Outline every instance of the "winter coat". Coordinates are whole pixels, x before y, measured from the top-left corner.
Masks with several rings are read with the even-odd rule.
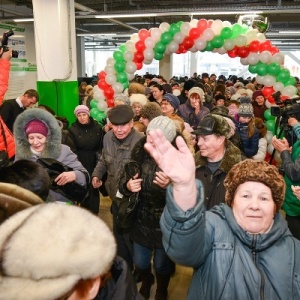
[[[134,280],[130,270],[125,260],[120,257],[116,257],[110,270],[112,276],[100,290],[98,294],[94,300],[141,300],[144,298],[137,292],[137,286]]]
[[[14,139],[12,133],[8,128],[5,123],[0,116],[0,150],[6,150],[8,153],[9,158],[12,158],[15,154],[15,144]],[[1,107],[6,92],[8,88],[9,74],[10,66],[10,62],[6,60],[2,59],[0,59],[0,71],[1,69],[0,76],[0,105]],[[4,139],[6,139],[6,145],[4,140]],[[7,148],[6,146],[7,143]]]
[[[130,236],[133,241],[141,245],[152,249],[157,248],[163,248],[162,243],[162,235],[159,222],[165,203],[166,190],[153,183],[156,175],[155,172],[161,171],[151,156],[145,151],[144,146],[146,142],[146,137],[143,137],[135,146],[132,151],[131,160],[136,162],[140,165],[142,182],[141,190],[139,193],[140,202],[136,220],[133,226],[130,230]],[[120,181],[119,189],[122,195],[128,195],[133,194],[127,189],[126,185],[129,179],[123,176]]]
[[[92,178],[96,177],[101,180],[107,171],[107,179],[105,185],[107,191],[109,196],[117,206],[121,199],[116,196],[118,190],[120,178],[123,172],[125,164],[129,161],[131,156],[131,152],[137,141],[141,139],[144,135],[134,129],[132,129],[128,136],[122,140],[118,140],[114,134],[112,130],[111,130],[104,135],[103,144],[102,154],[92,174]]]
[[[300,299],[300,241],[294,238],[287,227],[286,222],[280,213],[275,214],[273,225],[269,232],[264,234],[250,234],[245,231],[237,224],[231,208],[225,204],[220,204],[209,211],[205,211],[202,187],[201,182],[197,181],[198,194],[196,206],[184,212],[174,203],[172,187],[167,188],[167,202],[160,222],[163,235],[164,248],[170,258],[179,264],[195,268],[188,294],[187,300],[201,299],[205,300],[232,299],[254,300],[261,299],[271,300],[294,299]]]
[[[75,147],[75,151],[74,151],[77,155],[79,160],[88,171],[91,175],[97,163],[98,155],[101,153],[104,133],[100,125],[94,120],[90,116],[90,122],[87,124],[81,124],[78,120],[74,123],[71,126],[68,130]]]
[[[267,152],[267,139],[264,137],[263,137],[259,139],[258,150],[257,154],[252,157],[254,160],[261,161],[265,160]]]
[[[294,194],[291,188],[291,185],[300,185],[300,141],[297,141],[292,148],[292,155],[288,150],[282,151],[281,156],[282,161],[282,165],[285,175],[284,177],[286,185],[286,190],[285,197],[283,205],[283,209],[287,215],[292,216],[300,216],[300,202]]]
[[[87,171],[79,161],[76,155],[71,150],[69,146],[61,144],[61,130],[56,119],[47,111],[38,108],[34,108],[25,111],[25,112],[19,115],[14,124],[14,134],[16,146],[16,153],[15,160],[26,159],[36,161],[39,157],[48,158],[52,158],[73,169],[76,175],[76,182],[81,185],[86,186],[89,180],[89,176]],[[50,133],[47,137],[45,149],[43,151],[40,156],[38,156],[31,151],[29,142],[25,133],[25,127],[28,122],[34,119],[38,119],[44,122],[47,126]],[[50,193],[57,201],[65,202],[69,200],[62,195],[51,190]]]
[[[179,107],[177,113],[180,117],[192,127],[195,129],[198,125],[202,118],[206,115],[210,113],[210,110],[206,107],[202,105],[198,114],[195,114],[195,110],[191,105],[189,100],[188,100],[183,104],[179,105]]]
[[[205,205],[207,210],[218,204],[224,202],[225,196],[225,188],[223,184],[225,178],[231,167],[242,160],[242,155],[239,149],[233,145],[230,141],[226,140],[225,148],[225,152],[219,167],[213,175],[207,167],[207,158],[201,156],[200,151],[195,154],[196,174],[196,178],[200,180],[203,185],[204,189]]]
[[[16,119],[20,114],[24,112],[24,108],[20,106],[16,100],[17,99],[11,99],[3,102],[2,106],[0,106],[0,115],[2,119],[5,123],[11,132],[13,132],[13,129],[14,123]]]
[[[236,121],[235,120],[236,130],[236,131],[240,136],[243,143],[244,149],[244,155],[245,153],[246,157],[251,158],[255,155],[256,155],[258,151],[259,135],[258,129],[256,127],[255,130],[254,135],[251,137],[248,136],[248,125],[247,123],[243,123]]]
[[[255,101],[253,101],[252,104],[253,108],[253,112],[254,116],[260,118],[265,122],[266,120],[264,116],[265,111],[268,109],[265,105],[265,104],[261,106]]]

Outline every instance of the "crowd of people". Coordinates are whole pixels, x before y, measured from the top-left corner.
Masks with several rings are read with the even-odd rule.
[[[156,282],[155,300],[168,300],[168,288],[177,264],[193,267],[194,272],[186,299],[300,299],[300,147],[300,116],[290,116],[289,121],[290,129],[298,139],[292,145],[286,137],[274,136],[268,140],[265,113],[268,108],[261,86],[255,80],[204,73],[187,78],[166,80],[161,76],[150,75],[136,76],[123,93],[116,95],[113,107],[107,109],[107,124],[100,124],[90,116],[90,104],[93,99],[93,86],[82,82],[78,88],[79,104],[73,108],[76,121],[66,127],[50,108],[40,105],[38,91],[29,89],[20,97],[2,102],[8,83],[11,53],[0,50],[0,121],[2,125],[0,149],[8,154],[8,163],[2,166],[0,173],[0,244],[1,254],[0,299],[149,299],[152,286]],[[138,203],[133,223],[129,228],[119,226],[118,217],[120,204],[133,195],[138,195]],[[112,231],[101,219],[99,214],[100,192],[111,199]],[[267,149],[271,146],[279,153],[280,159],[276,160],[276,167],[268,158]],[[136,167],[133,172],[128,172],[133,163]],[[139,292],[136,286],[141,281]]]

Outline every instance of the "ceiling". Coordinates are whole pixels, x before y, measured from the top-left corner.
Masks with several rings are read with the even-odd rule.
[[[279,0],[260,1],[252,0],[225,0],[221,1],[211,0],[193,0],[191,1],[183,0],[76,0],[75,4],[76,34],[85,37],[86,43],[85,45],[86,49],[114,49],[127,41],[132,34],[136,33],[143,28],[148,29],[159,26],[162,22],[166,22],[170,24],[180,21],[190,22],[192,18],[197,19],[203,18],[217,20],[228,21],[233,24],[237,22],[238,16],[254,12],[258,12],[269,19],[270,25],[265,35],[276,46],[282,51],[291,51],[300,50],[300,0],[283,1]],[[0,13],[2,22],[10,21],[17,18],[33,18],[32,1],[26,0],[17,0],[13,1],[5,0],[0,0]],[[95,18],[95,16],[100,16],[100,18]]]

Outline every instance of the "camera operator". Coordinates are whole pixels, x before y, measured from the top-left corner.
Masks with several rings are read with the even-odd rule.
[[[300,139],[297,140],[291,148],[285,136],[282,140],[274,136],[272,139],[272,144],[274,147],[280,154],[282,161],[282,168],[284,172],[284,178],[286,185],[286,190],[285,195],[284,202],[282,207],[286,214],[286,219],[290,230],[294,237],[300,240],[300,202],[294,193],[294,186],[300,185]],[[298,129],[299,123],[296,118],[291,117],[288,121],[289,125],[293,127],[294,130],[297,136]]]

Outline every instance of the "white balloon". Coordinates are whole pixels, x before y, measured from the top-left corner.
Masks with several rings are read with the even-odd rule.
[[[220,20],[218,19],[214,21],[213,22],[211,26],[211,28],[215,35],[219,35],[223,27],[223,22]]]
[[[272,62],[274,62],[280,64],[280,65],[284,63],[284,55],[282,53],[278,52],[279,53],[276,53],[272,56],[271,61]]]
[[[127,61],[126,66],[125,68],[127,73],[134,73],[136,70],[136,64],[133,62],[128,62]]]
[[[100,100],[104,100],[105,98],[103,91],[104,90],[101,90],[97,85],[98,89],[95,89],[95,86],[94,89],[93,99],[94,99],[98,101]]]
[[[123,85],[121,83],[117,82],[112,86],[114,87],[112,87],[115,93],[115,94],[122,93],[124,89]]]
[[[145,60],[144,59],[143,64],[148,65],[150,65],[152,62],[152,60]]]
[[[274,88],[275,92],[280,91],[281,92],[284,87],[284,84],[281,82],[277,82],[273,85],[273,90]]]
[[[134,53],[130,51],[125,51],[123,55],[123,56],[125,60],[125,61],[129,62],[127,61],[133,61],[134,57]]]
[[[105,101],[102,99],[98,101],[97,107],[99,111],[101,111],[106,112],[108,108],[108,106],[106,102],[107,101]]]
[[[271,62],[272,55],[270,51],[265,51],[261,52],[259,56],[260,56],[260,61],[263,63],[267,64]]]
[[[206,48],[207,44],[206,40],[202,38],[197,38],[199,39],[195,40],[194,44],[197,50],[201,51],[202,50]]]
[[[194,44],[189,50],[190,52],[195,53],[198,51],[196,47],[195,46]]]
[[[231,22],[227,21],[223,21],[222,24],[223,22],[223,27],[229,27],[229,29],[232,25]]]
[[[245,58],[241,58],[240,61],[242,65],[248,65],[248,60],[246,56]]]
[[[247,43],[248,45],[251,41],[256,40],[257,40],[257,36],[258,30],[256,29],[251,29],[247,31],[246,34]]]
[[[107,74],[105,78],[106,83],[110,85],[112,85],[116,83],[116,76],[113,74]]]
[[[281,94],[284,96],[289,96],[290,98],[294,97],[297,93],[297,88],[294,86],[288,85],[290,86],[286,86],[282,89]]]
[[[152,28],[150,31],[150,32],[152,38],[155,42],[159,40],[162,32],[161,31],[159,28]]]
[[[106,65],[109,66],[114,66],[115,62],[115,59],[113,57],[109,57],[106,62]]]
[[[255,78],[258,84],[263,84],[263,82],[264,76],[256,75],[256,77]]]
[[[160,29],[162,33],[168,31],[170,27],[170,24],[166,22],[162,22],[159,27],[159,29]]]
[[[189,33],[190,28],[190,24],[187,22],[183,22],[180,27],[180,31],[185,35],[187,36]]]
[[[183,33],[181,32],[177,32],[174,36],[173,40],[177,43],[180,44],[182,43],[185,37]]]
[[[132,73],[126,73],[127,75],[128,80],[130,81],[134,79],[135,75]]]
[[[126,40],[125,46],[127,50],[128,51],[132,52],[136,52],[135,45],[135,44],[132,40],[128,40],[127,42]]]
[[[263,81],[263,85],[268,87],[272,87],[276,82],[276,78],[274,76],[270,75],[265,75]]]
[[[223,55],[223,54],[227,53],[227,51],[222,45],[222,47],[217,49],[219,54]]]
[[[267,151],[270,155],[271,153],[272,155],[274,148],[272,144],[271,142],[267,147]]]
[[[237,36],[235,40],[235,42],[236,46],[241,47],[246,45],[247,44],[247,40],[246,36],[242,34],[242,35]]]
[[[153,49],[155,45],[155,42],[153,38],[149,37],[148,36],[145,40],[145,44],[146,48],[149,48]]]
[[[116,71],[113,66],[109,65],[107,65],[104,69],[107,74],[116,74]]]
[[[189,24],[190,24],[190,27],[193,28],[197,28],[198,22],[198,20],[196,19],[192,19]]]
[[[272,142],[273,133],[272,132],[268,130],[265,137],[267,141],[267,144],[273,143]]]
[[[174,41],[171,41],[169,45],[167,47],[170,52],[170,53],[174,53],[178,50],[179,46],[179,44]]]
[[[227,41],[226,39],[223,45],[224,48],[229,51],[230,50],[232,50],[235,46],[235,41],[232,39],[228,39]]]
[[[138,33],[135,33],[131,35],[130,39],[134,44],[139,40],[139,36]]]
[[[265,101],[265,105],[268,109],[269,108],[273,105],[267,100]]]
[[[153,60],[154,56],[154,51],[152,49],[146,48],[143,53],[145,59],[148,60]]]
[[[266,41],[266,38],[264,34],[262,33],[257,33],[257,39],[259,42],[263,42]]]
[[[248,61],[249,65],[254,65],[258,63],[259,62],[259,58],[260,58],[259,54],[255,52],[250,52],[248,56]]]
[[[210,28],[206,28],[203,32],[203,38],[207,41],[211,41],[214,37],[214,33],[212,29]]]

